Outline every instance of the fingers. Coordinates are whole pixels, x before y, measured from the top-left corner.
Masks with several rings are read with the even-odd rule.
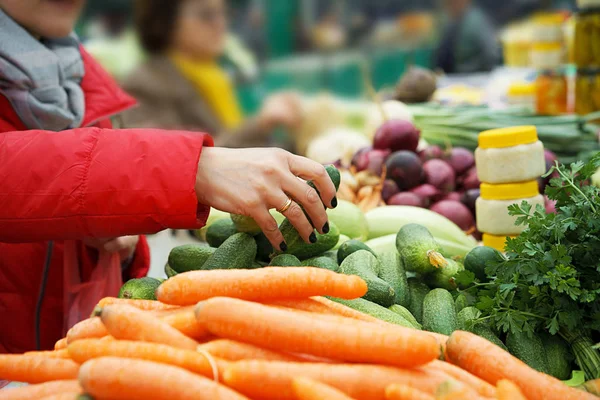
[[[282,251],[287,251],[287,246],[283,236],[280,231],[277,223],[268,211],[268,210],[262,208],[251,215],[261,229],[263,233],[271,243],[274,249],[278,249]]]
[[[114,253],[119,252],[123,250],[135,248],[139,239],[139,236],[126,236],[122,237],[119,237],[109,241],[104,244],[104,249],[110,253]]]
[[[290,155],[289,158],[289,167],[291,172],[295,175],[307,180],[312,180],[320,194],[323,204],[333,209],[337,205],[336,192],[335,187],[328,174],[324,166],[316,162],[300,156]]]
[[[328,217],[325,209],[317,191],[311,187],[305,182],[290,174],[291,175],[282,182],[283,190],[287,193],[302,206],[308,214],[313,227],[321,233],[327,233],[329,230],[328,221]]]
[[[308,243],[314,243],[317,239],[312,225],[309,221],[301,207],[293,200],[290,207],[282,213],[296,229],[302,238]],[[281,204],[277,206],[278,209],[284,206],[288,202],[288,198],[286,194],[282,192],[280,198],[273,203],[274,205]]]

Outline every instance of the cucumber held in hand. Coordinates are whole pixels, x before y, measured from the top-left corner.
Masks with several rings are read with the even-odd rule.
[[[212,247],[217,248],[228,238],[238,232],[236,227],[231,219],[222,219],[216,221],[210,226],[208,228],[206,232],[206,242]]]
[[[464,263],[465,269],[474,273],[476,278],[483,282],[489,281],[485,269],[489,262],[500,262],[504,260],[504,256],[497,250],[493,248],[485,246],[479,246],[470,251],[465,258]]]
[[[242,232],[247,233],[254,236],[262,232],[260,227],[252,217],[236,214],[231,214],[230,218],[235,227],[238,232]],[[278,224],[282,222],[285,218],[282,214],[273,209],[269,211]]]
[[[358,240],[352,239],[343,243],[339,248],[337,253],[338,263],[341,264],[344,260],[347,257],[351,254],[359,250],[364,250],[368,251],[374,255],[377,256],[375,252],[365,244]]]
[[[339,266],[336,261],[329,257],[325,256],[317,256],[319,257],[314,257],[303,261],[302,264],[303,266],[316,267],[330,270],[336,272],[339,270]]]
[[[446,263],[446,259],[441,255],[441,248],[435,240],[427,228],[417,224],[408,224],[401,228],[396,237],[396,247],[403,260],[404,266],[406,270],[422,274],[429,274],[435,272],[437,268],[444,267]]]
[[[384,253],[379,257],[380,263],[380,270],[378,276],[389,284],[395,290],[395,296],[394,303],[405,307],[409,305],[410,301],[410,293],[409,293],[407,277],[402,264],[401,258],[396,250],[392,252]]]
[[[339,272],[348,275],[356,275],[362,278],[367,283],[368,289],[367,293],[362,298],[371,301],[385,307],[388,307],[394,304],[395,296],[395,291],[388,283],[378,277],[375,271],[380,269],[379,261],[376,256],[365,250],[359,250],[346,258],[339,268]]]
[[[291,254],[303,260],[321,255],[331,249],[337,244],[340,235],[337,226],[330,221],[330,231],[326,234],[321,234],[316,232],[317,241],[314,243],[306,243],[300,235],[287,219],[280,226],[281,233],[283,234],[287,247],[285,254]]]
[[[237,233],[226,240],[206,261],[202,267],[203,270],[228,269],[248,269],[253,268],[254,260],[256,256],[257,248],[256,242],[252,236],[245,233]]]
[[[458,329],[458,325],[456,312],[452,295],[446,289],[432,289],[425,297],[423,303],[423,328],[426,330],[446,335],[451,335],[454,331]]]
[[[195,270],[200,270],[208,259],[212,256],[215,251],[214,248],[192,244],[175,247],[172,249],[168,257],[168,263],[171,269],[177,273],[180,273]]]
[[[292,255],[288,254],[282,254],[273,258],[270,263],[269,266],[289,267],[302,266],[302,264],[300,260],[296,257]]]

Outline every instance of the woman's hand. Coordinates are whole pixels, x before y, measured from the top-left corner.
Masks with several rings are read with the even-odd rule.
[[[257,117],[259,125],[264,132],[269,132],[275,128],[280,127],[295,129],[302,123],[302,110],[300,97],[293,93],[280,93],[268,97]]]
[[[100,250],[104,250],[110,253],[119,253],[122,262],[133,256],[139,240],[139,236],[124,236],[110,239],[104,239],[88,238],[83,240],[84,244],[90,247]]]
[[[199,202],[227,212],[249,216],[256,221],[273,246],[284,251],[287,247],[276,222],[269,212],[271,208],[280,209],[284,207],[290,198],[294,200],[289,208],[283,213],[296,228],[305,241],[313,243],[316,239],[314,232],[315,227],[320,233],[327,233],[329,229],[328,219],[323,204],[332,208],[337,205],[335,188],[323,165],[280,149],[246,149],[204,148],[199,162],[196,183],[196,191]],[[321,195],[321,199],[316,191],[301,179],[313,181]],[[314,225],[312,226],[299,205],[303,206]]]

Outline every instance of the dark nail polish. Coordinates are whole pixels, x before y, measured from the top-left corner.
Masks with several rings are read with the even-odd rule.
[[[310,243],[314,243],[313,244],[317,242],[317,238],[315,233],[313,231],[309,237],[309,238]]]
[[[281,251],[283,252],[287,251],[288,247],[286,243],[285,242],[284,240],[282,243],[281,241],[280,247],[279,245]]]
[[[336,208],[338,204],[337,197],[334,197],[332,201],[331,200],[331,204],[332,208]]]
[[[322,229],[323,233],[327,234],[330,230],[329,224],[328,222],[326,223],[325,224]]]

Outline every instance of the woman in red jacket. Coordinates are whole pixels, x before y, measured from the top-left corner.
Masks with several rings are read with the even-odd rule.
[[[148,129],[112,130],[109,118],[135,105],[133,99],[123,92],[80,46],[71,32],[85,0],[0,0],[0,322],[0,353],[52,348],[54,343],[76,319],[86,317],[86,309],[108,290],[102,268],[109,264],[114,278],[114,252],[124,253],[124,278],[139,277],[147,273],[149,256],[145,239],[139,241],[133,259],[129,259],[136,240],[122,236],[157,232],[165,228],[196,229],[204,224],[211,206],[225,211],[253,216],[273,245],[285,250],[286,244],[268,208],[277,208],[289,218],[308,243],[316,241],[314,230],[297,203],[305,207],[318,232],[327,232],[329,228],[321,200],[330,208],[336,205],[335,190],[322,165],[277,149],[257,149],[237,150],[212,147],[212,139],[207,135],[182,131],[170,132]],[[302,180],[297,177],[315,180],[322,198]],[[101,238],[121,238],[109,241]]]

